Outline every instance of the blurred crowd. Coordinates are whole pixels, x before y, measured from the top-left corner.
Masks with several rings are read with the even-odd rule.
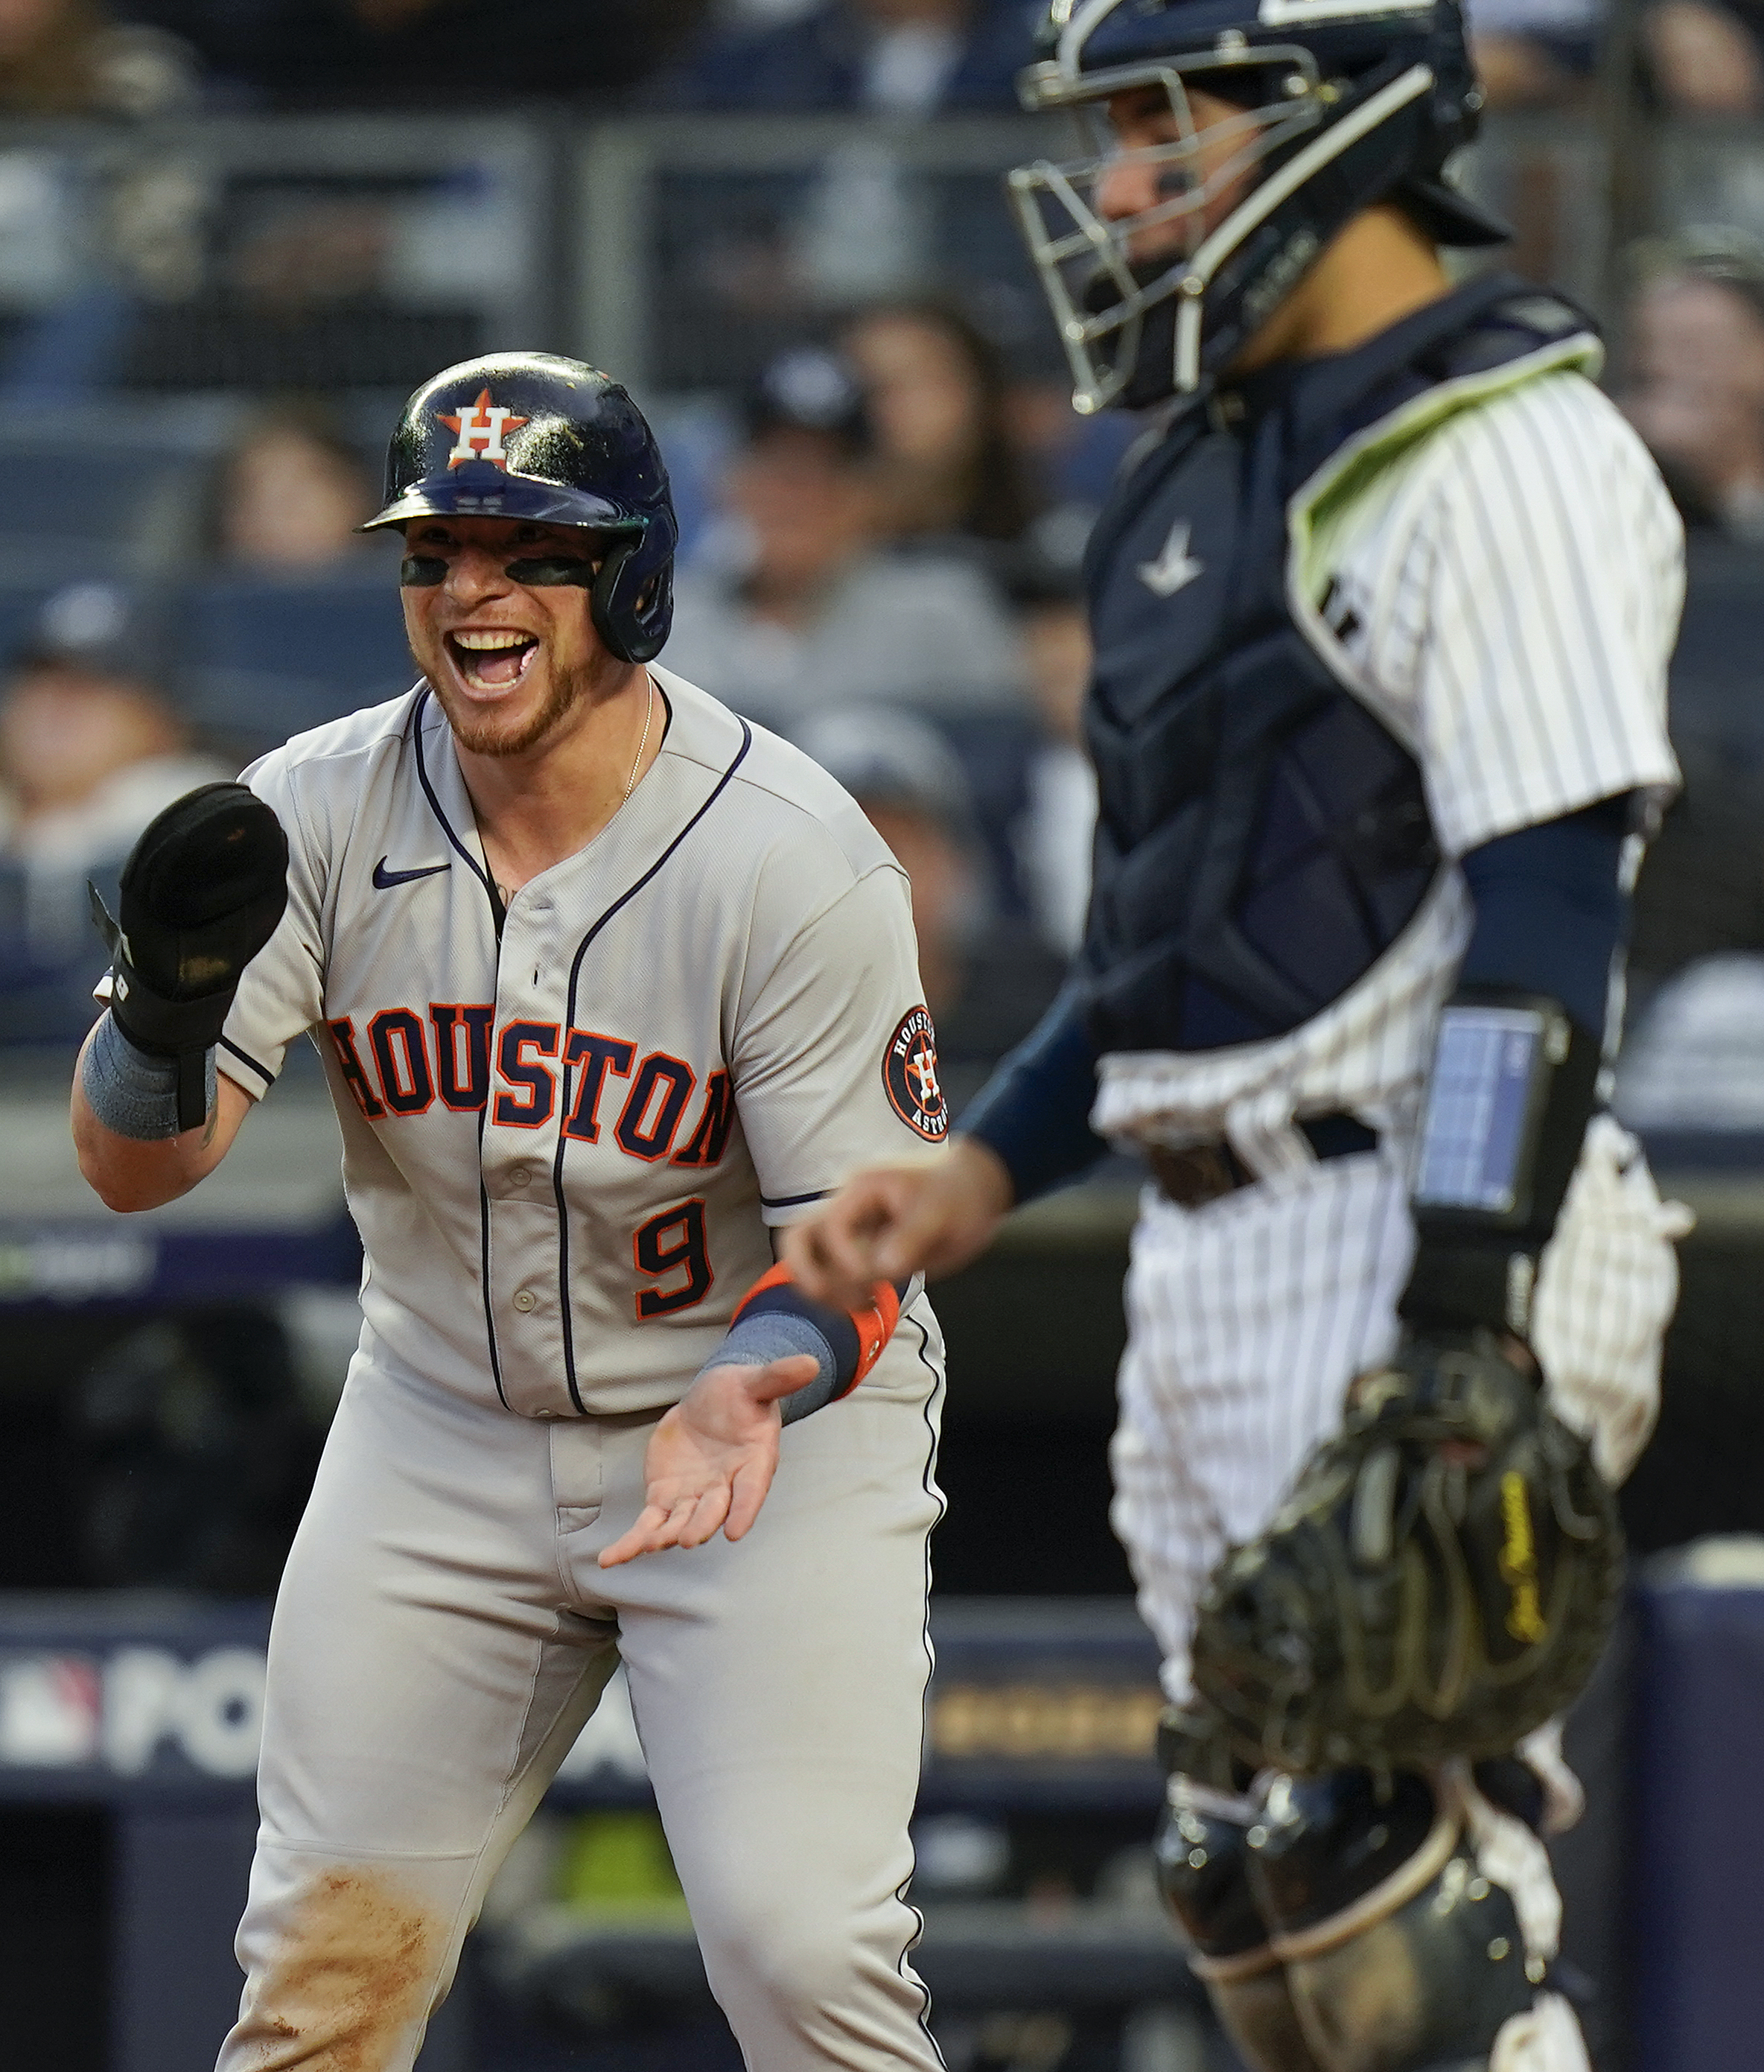
[[[1616,398],[1653,453],[1686,524],[1687,595],[1672,686],[1672,727],[1685,787],[1653,845],[1639,885],[1631,952],[1631,1019],[1620,1096],[1627,1118],[1651,1129],[1753,1133],[1764,1128],[1764,1060],[1757,1046],[1754,1009],[1764,984],[1764,712],[1757,660],[1764,649],[1764,244],[1727,228],[1695,228],[1637,245],[1627,254],[1628,300],[1612,379]]]
[[[926,985],[956,1096],[1031,1026],[1052,993],[1081,926],[1096,798],[1078,728],[1089,660],[1078,557],[1094,507],[1074,492],[1037,388],[1015,380],[988,336],[954,304],[921,299],[871,306],[779,356],[722,415],[720,440],[689,447],[680,488],[689,521],[678,573],[675,628],[663,660],[745,713],[796,739],[848,785],[912,876]],[[284,732],[406,684],[392,561],[354,529],[375,505],[371,462],[333,412],[298,397],[246,411],[184,491],[187,559],[160,578],[85,577],[31,599],[0,701],[0,1042],[66,1046],[85,1029],[102,953],[88,915],[88,881],[109,899],[125,852],[147,819],[190,785],[230,771]],[[306,710],[291,688],[300,659],[265,616],[273,610],[329,648],[311,660]],[[351,638],[351,613],[372,615],[377,648]]]
[[[925,981],[955,1093],[1028,1027],[1056,987],[1060,959],[1077,944],[1087,890],[1095,787],[1077,736],[1089,658],[1077,555],[1093,511],[1058,489],[1024,437],[1002,359],[982,332],[952,305],[922,302],[880,306],[853,316],[829,346],[802,346],[772,363],[746,397],[714,491],[714,515],[681,570],[668,664],[742,711],[795,737],[846,783],[883,829],[913,877]]]
[[[0,1042],[65,1046],[77,1040],[91,1019],[90,983],[104,961],[89,911],[88,882],[113,908],[117,874],[136,835],[166,804],[194,785],[234,774],[259,740],[202,712],[189,669],[188,591],[177,581],[118,580],[96,575],[12,593],[24,616],[13,628],[8,677],[0,694]],[[320,405],[298,399],[240,414],[235,432],[185,489],[192,573],[207,573],[222,595],[262,584],[305,586],[289,598],[317,609],[338,579],[371,596],[391,581],[391,566],[353,531],[377,504],[370,466]]]
[[[1032,56],[1033,0],[594,0],[589,35],[580,0],[6,0],[0,6],[0,107],[27,113],[154,116],[199,105],[224,109],[490,108],[563,99],[585,105],[771,113],[860,109],[905,118],[1013,108],[1015,72]],[[1696,115],[1754,115],[1764,109],[1764,5],[1758,0],[1644,0],[1637,23],[1637,62],[1647,91],[1664,110]],[[1493,107],[1569,106],[1592,92],[1606,10],[1602,0],[1470,0],[1472,40]]]
[[[716,273],[706,252],[725,245],[726,365],[691,400],[654,395],[685,527],[670,666],[810,749],[859,796],[913,875],[925,973],[958,1097],[1050,998],[1082,929],[1095,796],[1078,720],[1089,663],[1080,569],[1085,534],[1131,428],[1072,417],[1040,319],[978,275],[958,294],[865,281],[851,194],[895,176],[854,160],[818,261],[811,196],[783,245],[708,213],[650,281],[663,300]],[[286,733],[401,689],[408,675],[388,554],[353,530],[374,506],[378,439],[396,392],[384,376],[289,384],[249,364],[208,399],[167,445],[116,430],[124,335],[149,335],[169,300],[265,319],[229,347],[244,356],[305,323],[307,345],[367,329],[375,284],[404,270],[419,301],[452,272],[496,293],[494,219],[468,223],[470,181],[442,186],[414,230],[392,188],[367,203],[201,191],[160,164],[109,204],[132,273],[72,288],[0,343],[0,403],[43,430],[40,446],[0,446],[0,1042],[65,1046],[86,1026],[95,961],[85,886],[106,894],[139,826],[181,788],[240,765]],[[514,109],[540,100],[609,113],[865,113],[907,122],[1009,110],[1039,10],[1031,0],[596,0],[589,35],[578,0],[0,0],[0,109],[31,116],[172,117],[191,110]],[[1609,384],[1666,473],[1691,535],[1690,597],[1675,688],[1675,725],[1691,787],[1657,846],[1637,916],[1635,999],[1644,1013],[1688,966],[1725,1001],[1707,965],[1764,952],[1764,717],[1752,677],[1764,602],[1764,249],[1740,230],[1712,228],[1647,240],[1628,253]],[[1647,0],[1635,23],[1643,98],[1671,113],[1764,113],[1764,5]],[[1591,105],[1602,64],[1603,0],[1470,0],[1478,58],[1494,106]],[[1672,1042],[1632,1075],[1638,1100],[1670,1105],[1684,1004]],[[29,185],[18,158],[0,165],[0,276],[7,265],[3,220]],[[75,495],[81,465],[102,470],[106,503]]]

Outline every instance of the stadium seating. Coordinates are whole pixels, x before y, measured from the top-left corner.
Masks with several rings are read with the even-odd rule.
[[[97,408],[18,413],[0,438],[0,560],[9,586],[46,590],[63,583],[94,578],[157,578],[186,563],[199,545],[205,483],[214,447],[203,427],[127,410]]]
[[[191,721],[217,742],[248,757],[277,745],[290,735],[400,694],[414,680],[392,569],[377,557],[361,574],[317,582],[240,578],[213,580],[195,586],[188,594],[180,656],[181,702]]]

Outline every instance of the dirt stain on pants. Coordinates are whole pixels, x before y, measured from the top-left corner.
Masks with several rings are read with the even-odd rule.
[[[288,1930],[273,1958],[252,1980],[232,2043],[238,2065],[260,2072],[305,2067],[305,2072],[382,2072],[408,2037],[412,2023],[428,2012],[444,1926],[399,1881],[374,1868],[334,1867],[314,1877],[289,1910]]]

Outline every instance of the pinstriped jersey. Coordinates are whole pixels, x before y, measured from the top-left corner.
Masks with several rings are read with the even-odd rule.
[[[1621,415],[1580,372],[1542,372],[1457,413],[1374,471],[1311,549],[1321,562],[1306,574],[1315,594],[1295,598],[1295,615],[1358,695],[1418,757],[1434,826],[1450,860],[1501,835],[1631,789],[1670,792],[1679,779],[1666,731],[1666,674],[1683,594],[1681,528],[1650,458]],[[1228,1136],[1252,1167],[1266,1174],[1309,1159],[1293,1117],[1348,1109],[1383,1133],[1412,1133],[1438,1018],[1467,943],[1471,909],[1460,873],[1448,868],[1395,944],[1338,1000],[1290,1034],[1208,1053],[1117,1053],[1102,1059],[1093,1124],[1102,1134],[1177,1145]]]
[[[809,759],[665,670],[652,670],[669,713],[660,755],[612,821],[582,850],[536,876],[499,911],[446,720],[428,689],[297,738],[252,767],[245,779],[277,811],[290,841],[289,906],[275,937],[248,968],[223,1037],[219,1067],[255,1096],[265,1092],[297,1034],[318,1043],[343,1129],[345,1190],[367,1253],[362,1305],[370,1331],[410,1367],[444,1385],[537,1417],[646,1410],[675,1400],[720,1339],[741,1295],[773,1262],[768,1230],[829,1193],[852,1167],[925,1149],[946,1127],[904,874],[854,803]]]

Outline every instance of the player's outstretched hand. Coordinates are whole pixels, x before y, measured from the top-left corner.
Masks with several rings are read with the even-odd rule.
[[[776,1470],[781,1424],[778,1400],[815,1379],[816,1360],[806,1355],[788,1357],[763,1367],[731,1365],[708,1368],[660,1420],[649,1441],[646,1460],[646,1507],[630,1530],[600,1553],[599,1564],[607,1568],[673,1546],[691,1548],[704,1544],[721,1527],[728,1540],[737,1540],[750,1528],[761,1507]]]
[[[823,1208],[788,1227],[781,1252],[797,1283],[813,1300],[843,1309],[864,1306],[877,1280],[900,1282],[921,1272],[933,1278],[958,1270],[985,1248],[1013,1202],[1011,1182],[1003,1160],[978,1141],[959,1137],[934,1161],[910,1166],[875,1169],[857,1174]]]

